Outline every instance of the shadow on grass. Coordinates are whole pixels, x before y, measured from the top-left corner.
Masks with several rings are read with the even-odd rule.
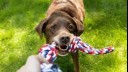
[[[0,16],[0,20],[1,24],[3,22],[7,22],[5,21],[11,22],[12,26],[16,27],[14,28],[19,28],[24,27],[22,28],[27,27],[31,27],[30,25],[34,24],[32,23],[34,22],[38,22],[40,17],[44,18],[43,17],[49,5],[49,2],[45,1],[36,0],[38,1],[30,0],[24,0],[26,1],[20,0],[21,1],[17,0],[12,0],[8,1],[8,0],[3,1],[1,0],[0,13],[1,14]],[[3,25],[8,26],[7,24],[9,23],[7,23]]]
[[[125,30],[126,30],[126,25],[127,19],[126,21],[127,15],[126,17],[127,12],[126,7],[127,3],[126,5],[126,0],[121,0],[123,1],[119,0],[110,0],[112,1],[104,0],[97,0],[99,1],[91,0],[89,1],[87,0],[84,1],[86,12],[87,12],[86,14],[85,27],[87,24],[87,27],[92,27],[90,28],[86,28],[87,30],[89,29],[93,30],[98,29],[102,30],[106,28],[108,28],[108,30],[112,29],[121,28]]]
[[[74,72],[74,69],[71,55],[70,54],[64,57],[58,56],[57,60],[54,62],[57,63],[60,67],[60,69],[64,72]]]

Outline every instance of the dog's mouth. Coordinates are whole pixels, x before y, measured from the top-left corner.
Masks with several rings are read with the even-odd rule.
[[[68,54],[68,47],[69,49],[68,45],[57,45],[58,51],[58,55],[61,56],[67,56]]]
[[[67,51],[68,49],[68,45],[60,45],[59,44],[58,49],[62,51]]]

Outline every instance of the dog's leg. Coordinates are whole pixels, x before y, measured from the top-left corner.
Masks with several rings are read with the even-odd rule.
[[[78,49],[76,53],[72,53],[72,55],[71,53],[74,64],[74,68],[75,72],[79,72],[79,60]]]

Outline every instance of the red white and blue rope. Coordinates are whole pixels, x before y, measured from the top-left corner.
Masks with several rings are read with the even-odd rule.
[[[97,55],[102,54],[106,54],[111,52],[114,51],[114,47],[106,47],[99,50],[100,49],[92,48],[89,44],[85,43],[82,42],[80,37],[74,37],[74,38],[72,42],[69,46],[69,50],[67,51],[72,52],[76,52],[77,49],[87,54]]]
[[[114,47],[107,47],[100,49],[93,48],[89,45],[86,43],[84,43],[82,42],[80,37],[78,37],[74,36],[74,38],[70,45],[69,46],[68,52],[69,52],[75,53],[77,49],[78,50],[79,50],[87,54],[96,55],[102,54],[106,54],[111,52],[114,51]],[[56,45],[58,45],[54,42],[50,45],[51,44],[47,44],[41,47],[40,51],[39,49],[39,54],[43,56],[45,59],[51,63],[52,63],[56,60],[58,53],[56,47],[57,49]]]
[[[56,60],[57,56],[58,52],[57,54],[56,43],[54,42],[50,45],[51,44],[47,44],[41,47],[39,51],[39,55],[42,55],[48,62],[52,63]]]

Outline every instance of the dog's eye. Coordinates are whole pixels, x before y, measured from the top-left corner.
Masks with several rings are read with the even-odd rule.
[[[73,25],[71,24],[70,23],[68,27],[71,31],[73,29]]]
[[[55,25],[54,25],[50,27],[51,30],[55,30],[57,26]]]
[[[74,26],[71,24],[68,25],[68,29],[72,34],[74,31]]]

